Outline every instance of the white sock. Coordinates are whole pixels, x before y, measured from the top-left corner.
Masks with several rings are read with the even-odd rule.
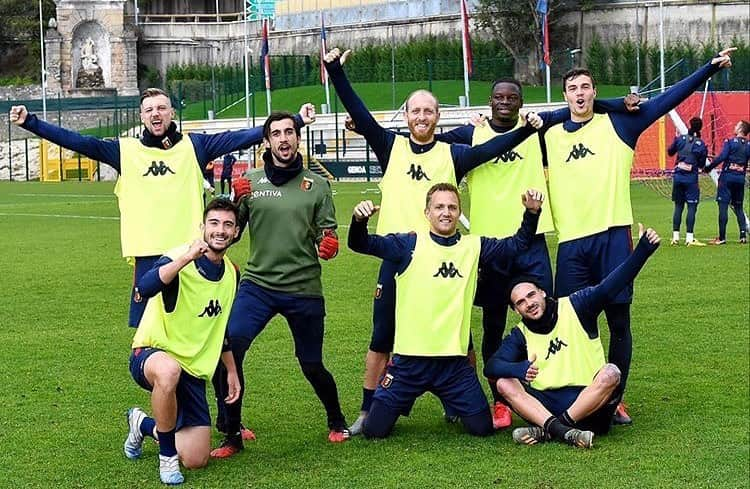
[[[680,235],[679,230],[677,231],[673,231],[673,240],[675,241],[679,241],[680,237]]]
[[[686,243],[692,242],[694,239],[694,235],[695,234],[687,232],[689,233],[686,233]]]

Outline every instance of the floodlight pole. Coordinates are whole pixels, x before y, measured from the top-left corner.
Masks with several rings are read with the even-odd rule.
[[[42,92],[41,96],[42,100],[43,120],[47,121],[46,89],[46,67],[45,56],[44,33],[43,21],[42,4],[42,0],[39,0],[39,15],[41,58],[41,78]]]

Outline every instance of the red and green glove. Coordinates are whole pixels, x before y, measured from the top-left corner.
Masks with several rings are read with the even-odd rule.
[[[329,260],[333,258],[337,255],[339,248],[339,241],[334,230],[330,229],[325,229],[323,232],[323,237],[318,246],[318,256],[325,260]]]
[[[247,178],[241,177],[233,180],[232,187],[234,195],[233,200],[235,204],[239,204],[242,198],[251,193],[252,189],[251,182]]]

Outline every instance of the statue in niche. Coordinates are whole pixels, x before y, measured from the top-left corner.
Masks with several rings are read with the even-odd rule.
[[[80,49],[80,55],[81,67],[78,72],[76,83],[77,88],[100,88],[104,87],[104,82],[102,69],[98,64],[98,56],[96,53],[96,45],[91,37],[87,37]]]
[[[84,42],[81,48],[81,60],[82,66],[84,70],[95,70],[98,66],[98,57],[96,53],[96,48],[93,39],[89,36]]]

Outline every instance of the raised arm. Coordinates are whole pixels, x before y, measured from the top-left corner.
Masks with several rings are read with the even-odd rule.
[[[721,153],[713,159],[712,163],[704,167],[704,171],[707,173],[721,164],[727,159],[731,150],[731,139],[726,139],[723,144]]]
[[[389,234],[385,236],[374,234],[368,234],[367,225],[370,217],[379,211],[379,206],[367,200],[359,203],[354,207],[348,238],[348,245],[353,251],[374,256],[397,263],[409,263],[416,240],[414,234]]]
[[[378,124],[363,102],[354,91],[343,69],[341,59],[345,60],[350,51],[346,51],[342,56],[338,48],[334,48],[325,55],[325,66],[330,78],[339,97],[352,119],[358,133],[364,136],[367,142],[373,149],[381,165],[386,165],[391,148],[395,139],[395,135]]]
[[[497,135],[485,143],[475,146],[471,146],[455,144],[451,145],[451,152],[456,170],[456,179],[459,180],[469,172],[478,166],[490,160],[494,159],[517,146],[532,134],[542,125],[542,119],[537,115],[533,113],[528,113],[528,121],[524,126],[512,131],[502,134]]]
[[[190,137],[194,144],[198,161],[202,168],[209,162],[223,155],[242,149],[246,149],[263,142],[263,126],[258,127],[233,131],[229,131],[213,134],[190,133]],[[298,113],[294,115],[295,124],[300,128],[315,121],[315,110],[313,104],[305,103],[300,108]]]
[[[722,69],[731,66],[730,54],[737,48],[729,48],[721,51],[718,55],[692,74],[674,85],[663,93],[645,102],[639,103],[639,110],[627,114],[609,113],[618,135],[625,143],[634,148],[638,138],[643,131],[660,117],[672,110],[711,77]]]
[[[616,268],[598,285],[581,290],[571,295],[570,300],[579,317],[594,317],[599,315],[606,305],[610,304],[615,297],[629,284],[634,280],[650,256],[656,251],[660,243],[660,237],[653,229],[649,228],[644,232],[643,225],[639,223],[639,230],[640,239],[632,254]]]
[[[75,132],[48,123],[39,119],[36,115],[29,113],[24,105],[12,107],[9,114],[11,122],[42,138],[95,160],[108,164],[119,173],[121,168],[120,163],[120,149],[118,140],[111,141],[99,139],[91,136],[83,136]]]
[[[481,248],[479,261],[480,267],[490,267],[500,272],[506,272],[517,255],[528,249],[533,240],[536,233],[543,197],[543,193],[529,188],[522,196],[522,204],[526,207],[520,228],[513,236],[501,239],[481,237]]]

